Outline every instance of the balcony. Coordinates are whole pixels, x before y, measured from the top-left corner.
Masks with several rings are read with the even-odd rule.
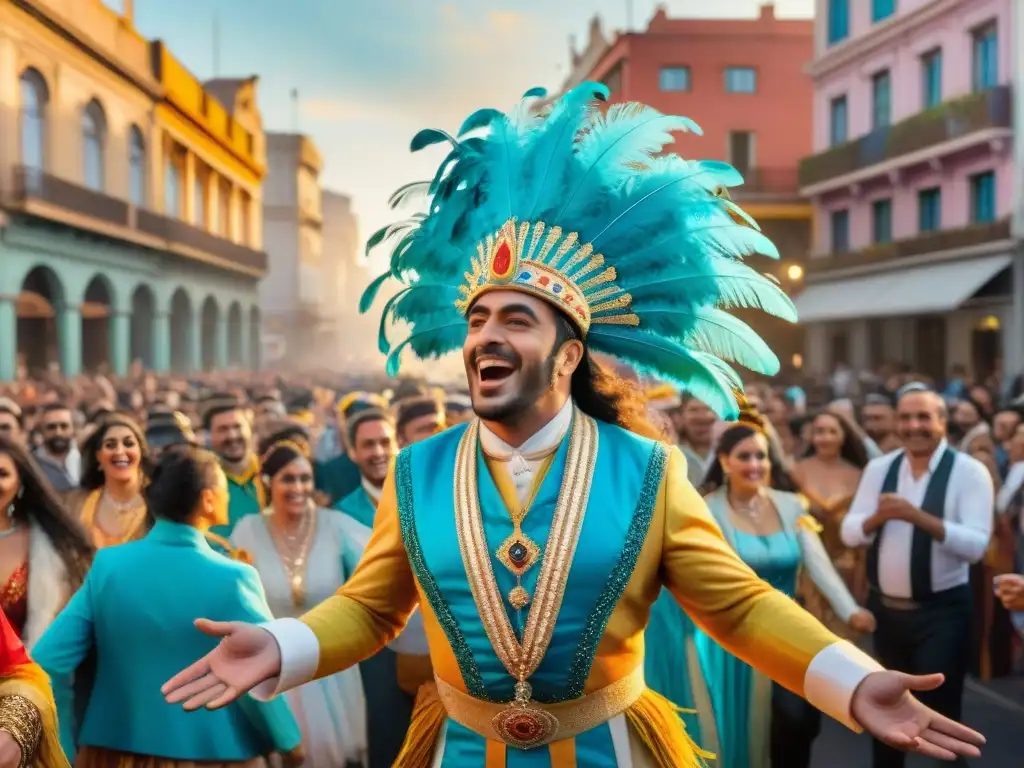
[[[177,219],[164,216],[145,209],[136,209],[136,226],[139,232],[194,251],[198,251],[249,270],[266,272],[268,264],[267,254],[230,241]]]
[[[5,202],[13,208],[29,212],[43,205],[115,226],[128,227],[130,206],[126,202],[78,185],[30,167],[19,166],[14,169],[14,181],[11,194]]]
[[[912,116],[896,124],[879,129],[859,138],[804,159],[801,163],[799,173],[800,186],[806,188],[892,160],[991,129],[1012,130],[1012,88],[1007,85],[943,102],[935,107]]]
[[[974,247],[996,242],[1011,240],[1011,224],[1009,219],[1003,219],[989,224],[972,225],[957,229],[949,229],[926,233],[894,242],[871,245],[858,251],[835,253],[822,257],[810,259],[807,268],[808,275],[889,263],[903,259],[933,253]]]
[[[744,182],[741,186],[730,188],[729,192],[732,199],[737,201],[767,199],[794,199],[799,198],[800,180],[798,169],[794,167],[774,167],[764,168],[756,167],[740,171],[744,178]]]

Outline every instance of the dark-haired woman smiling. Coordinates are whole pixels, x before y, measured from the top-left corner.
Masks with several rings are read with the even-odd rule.
[[[64,750],[72,756],[78,748],[76,767],[169,768],[201,763],[205,766],[262,766],[270,753],[284,753],[289,764],[301,763],[299,728],[284,699],[261,704],[245,696],[225,709],[188,713],[165,703],[159,687],[181,664],[213,648],[215,641],[193,628],[195,617],[214,613],[223,621],[265,621],[271,617],[255,570],[215,553],[204,538],[206,530],[227,520],[227,480],[214,453],[185,445],[168,450],[163,457],[147,490],[147,504],[157,521],[144,539],[100,551],[83,585],[36,646],[36,660],[59,686],[75,672],[91,650],[98,656],[96,677],[80,730],[73,727],[71,711],[59,711]],[[58,706],[73,697],[71,690],[56,691]]]
[[[70,495],[68,504],[91,535],[94,544],[98,549],[134,540],[144,535],[151,521],[147,516],[146,503],[143,495],[149,463],[149,454],[143,431],[131,417],[117,413],[104,415],[82,446],[82,474],[79,491]]]
[[[94,550],[81,526],[65,512],[58,498],[23,445],[0,437],[0,586],[0,605],[11,625],[28,648],[32,647],[83,581],[92,559]]]

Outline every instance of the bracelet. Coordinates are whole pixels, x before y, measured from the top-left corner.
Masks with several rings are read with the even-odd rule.
[[[38,708],[28,699],[19,695],[11,695],[0,698],[0,730],[8,731],[21,749],[22,757],[18,768],[28,768],[34,756],[40,740],[42,729],[42,722]]]

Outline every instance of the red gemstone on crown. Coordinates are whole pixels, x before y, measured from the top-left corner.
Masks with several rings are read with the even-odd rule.
[[[538,280],[538,284],[543,287],[543,286],[547,286],[549,282],[549,278],[546,276],[541,276]]]
[[[498,247],[492,261],[492,268],[495,274],[503,276],[507,274],[511,266],[512,255],[511,250],[507,242],[502,242]]]

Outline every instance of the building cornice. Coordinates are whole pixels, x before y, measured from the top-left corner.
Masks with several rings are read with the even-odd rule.
[[[919,26],[931,21],[956,8],[962,4],[962,0],[933,0],[933,2],[905,14],[899,14],[890,19],[875,25],[870,32],[830,46],[823,55],[811,62],[806,69],[807,74],[815,79],[822,78],[843,67],[867,57],[877,50],[907,34]]]
[[[861,266],[817,272],[809,272],[804,280],[807,286],[836,282],[842,280],[892,272],[896,272],[911,268],[942,264],[953,260],[961,261],[984,257],[999,253],[1012,253],[1017,246],[1017,241],[1010,239],[1002,239],[974,245],[940,251],[878,263],[872,263]],[[828,255],[814,258],[828,259]]]

